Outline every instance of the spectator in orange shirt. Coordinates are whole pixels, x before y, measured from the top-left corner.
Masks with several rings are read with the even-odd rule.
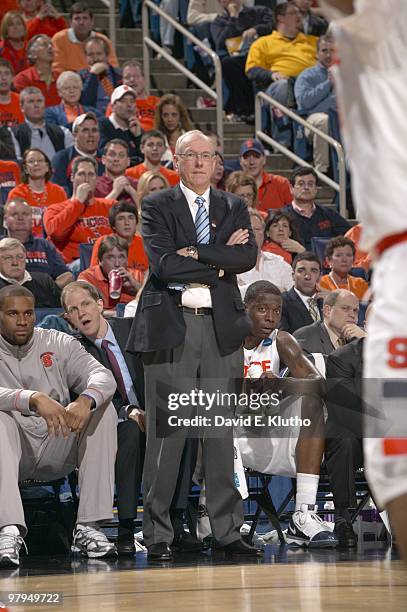
[[[105,145],[103,153],[102,160],[105,170],[104,174],[97,177],[95,195],[97,197],[104,197],[121,201],[125,200],[130,202],[137,207],[137,181],[125,176],[125,172],[129,165],[130,161],[128,144],[123,139],[112,139]]]
[[[362,231],[362,224],[357,224],[352,227],[345,233],[345,237],[350,239],[354,244],[356,249],[355,254],[354,267],[362,267],[367,273],[371,266],[371,259],[370,255],[366,252],[359,249],[358,247]]]
[[[240,164],[243,171],[253,177],[256,181],[258,189],[258,210],[266,212],[270,209],[277,209],[282,207],[291,203],[293,198],[290,184],[287,178],[274,174],[265,172],[264,170],[266,159],[264,147],[260,141],[253,139],[248,139],[241,145],[240,154]]]
[[[85,44],[85,53],[87,61],[87,68],[79,72],[83,82],[83,88],[81,96],[81,102],[86,105],[95,107],[103,116],[106,110],[113,92],[122,82],[122,75],[120,69],[110,65],[108,60],[109,50],[108,44],[102,37],[92,37]]]
[[[147,95],[145,87],[145,79],[143,73],[141,64],[136,60],[132,59],[125,62],[122,67],[122,72],[123,84],[131,88],[135,91],[136,95],[135,103],[137,111],[137,117],[141,126],[144,131],[149,131],[153,129],[154,125],[154,120],[155,110],[160,100],[159,96]],[[110,103],[106,111],[106,116],[110,115],[112,111]]]
[[[32,208],[33,223],[32,232],[35,237],[43,237],[43,228],[42,219],[45,209],[50,205],[65,201],[67,199],[67,195],[63,188],[56,184],[50,182],[52,171],[50,159],[40,149],[34,148],[30,148],[25,151],[23,155],[22,166],[22,183],[16,186],[9,194],[9,199],[20,198],[26,201]]]
[[[29,39],[38,34],[44,34],[51,37],[59,31],[67,27],[66,20],[62,17],[51,3],[45,0],[19,0],[18,3],[26,24]]]
[[[108,217],[109,210],[116,201],[94,197],[97,173],[97,163],[92,157],[75,157],[72,166],[72,172],[73,196],[69,200],[49,206],[44,213],[44,226],[48,235],[55,245],[59,249],[74,275],[79,271],[79,244],[84,243],[93,243],[99,236],[111,233]]]
[[[4,125],[10,127],[24,121],[24,116],[20,108],[19,99],[18,94],[11,91],[11,86],[13,78],[13,69],[9,61],[0,57],[0,125]]]
[[[94,36],[102,37],[108,45],[109,49],[109,65],[118,66],[117,57],[110,41],[105,35],[93,31],[93,14],[86,2],[75,2],[70,9],[70,27],[55,34],[52,39],[54,47],[55,55],[54,70],[60,73],[66,70],[72,70],[77,72],[87,68],[87,61],[84,48],[87,41]]]
[[[294,254],[294,256],[305,251],[305,247],[301,243],[297,234],[293,220],[289,215],[278,210],[274,214],[269,216],[265,228],[265,240],[262,247],[262,251],[270,252],[282,257],[291,265]]]
[[[137,227],[139,219],[137,208],[131,203],[124,201],[120,201],[113,205],[109,212],[109,222],[114,235],[118,236],[127,242],[128,246],[128,267],[132,269],[136,269],[144,273],[148,268],[148,260],[144,250],[142,237],[137,231]],[[98,265],[98,251],[100,244],[104,238],[102,235],[94,244],[91,257],[90,266]]]
[[[366,280],[351,275],[350,272],[354,264],[355,252],[355,245],[351,240],[342,236],[333,237],[327,244],[326,251],[326,259],[331,269],[330,273],[321,277],[319,285],[322,290],[331,291],[338,289],[346,289],[354,294],[361,301],[369,286]]]
[[[152,130],[142,134],[140,146],[141,151],[144,156],[144,162],[136,165],[126,170],[126,176],[130,177],[134,179],[139,179],[146,171],[151,170],[158,172],[164,175],[172,187],[179,183],[179,177],[178,173],[161,165],[161,161],[166,149],[165,135],[158,130]]]
[[[59,74],[52,70],[52,66],[54,54],[51,40],[47,35],[40,34],[33,37],[29,42],[27,46],[27,56],[29,61],[32,65],[15,76],[13,84],[16,91],[20,92],[27,87],[33,86],[38,88],[44,95],[46,106],[53,106],[60,103],[60,97],[57,89],[56,82]]]
[[[134,299],[141,285],[144,275],[141,271],[128,268],[128,242],[116,235],[104,236],[98,248],[98,264],[88,268],[79,274],[78,280],[83,280],[88,282],[97,288],[102,296],[104,309],[106,315],[106,310],[112,311],[111,314],[115,314],[115,308],[118,303],[127,303]],[[120,296],[116,298],[112,298],[109,293],[109,272],[115,270],[122,279],[122,285]]]
[[[0,57],[8,60],[11,64],[15,74],[16,74],[28,67],[28,61],[26,57],[26,49],[27,31],[24,20],[18,11],[10,11],[3,16],[0,28]]]

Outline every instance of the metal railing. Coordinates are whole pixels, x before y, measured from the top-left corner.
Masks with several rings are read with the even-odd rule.
[[[161,9],[155,4],[149,0],[144,0],[142,8],[142,27],[144,51],[143,52],[143,66],[147,92],[149,93],[151,84],[150,79],[150,57],[149,48],[162,56],[173,66],[188,78],[208,95],[216,101],[216,116],[217,134],[223,148],[223,103],[222,80],[222,70],[221,61],[217,53],[207,46],[200,40]],[[153,40],[149,37],[149,14],[148,9],[154,12],[171,25],[196,46],[200,47],[212,60],[215,68],[215,90],[212,89]]]
[[[113,49],[116,51],[116,5],[115,0],[101,0],[102,4],[109,9],[109,38],[112,44]]]
[[[261,130],[261,114],[262,102],[266,102],[270,106],[278,108],[283,113],[329,143],[336,151],[338,158],[339,181],[338,183],[319,171],[315,170],[320,181],[332,188],[339,193],[339,213],[347,219],[348,215],[346,205],[346,170],[344,149],[339,142],[312,125],[294,112],[270,96],[260,91],[256,96],[255,103],[255,125],[256,137],[263,140],[288,157],[299,165],[306,167],[313,167],[309,163],[304,160]]]

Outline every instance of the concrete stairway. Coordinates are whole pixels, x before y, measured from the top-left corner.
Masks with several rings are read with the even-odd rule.
[[[166,93],[175,93],[179,95],[189,110],[191,118],[195,127],[205,132],[216,132],[216,114],[214,109],[202,109],[197,107],[197,99],[204,94],[192,84],[188,85],[188,79],[165,60],[165,59],[151,59],[151,93],[160,96]],[[142,61],[143,55],[142,33],[141,29],[133,29],[119,28],[119,20],[117,15],[116,20],[117,27],[116,34],[116,50],[120,65],[128,59],[132,58]],[[224,154],[227,159],[234,159],[238,158],[241,142],[254,135],[254,127],[243,123],[224,123]],[[294,164],[289,159],[278,153],[273,153],[267,157],[266,170],[289,177]],[[109,23],[107,8],[98,0],[87,0],[94,13],[95,27],[108,33]],[[326,187],[320,187],[317,200],[326,205],[332,204],[334,191]]]

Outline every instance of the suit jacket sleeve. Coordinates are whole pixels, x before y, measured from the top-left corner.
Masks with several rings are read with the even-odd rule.
[[[246,244],[230,246],[226,245],[229,235],[222,237],[226,243],[211,243],[207,245],[198,245],[198,251],[199,261],[218,268],[233,274],[239,274],[252,269],[256,265],[257,251],[257,247],[251,226],[247,206],[240,200],[234,202],[230,210],[230,214],[234,215],[233,227],[233,231],[240,229],[248,229],[249,233],[249,240]]]
[[[146,252],[148,256],[151,272],[166,284],[171,283],[183,283],[187,284],[198,283],[216,286],[218,279],[218,271],[210,268],[206,264],[189,257],[185,257],[177,254],[177,249],[182,247],[175,245],[173,234],[168,219],[164,216],[159,203],[149,201],[148,197],[143,200],[142,225],[142,233]]]
[[[328,427],[331,435],[339,435],[345,431],[357,436],[362,436],[362,422],[361,413],[363,404],[360,371],[361,354],[358,352],[358,348],[348,345],[342,349],[335,351],[328,356],[326,364],[327,394]]]

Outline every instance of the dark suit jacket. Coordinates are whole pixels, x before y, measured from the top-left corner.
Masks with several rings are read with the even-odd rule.
[[[362,399],[363,353],[364,338],[356,339],[332,352],[327,359],[326,366],[327,388],[327,408],[328,412],[327,429],[327,437],[347,437],[351,434],[361,438],[363,434],[362,421],[363,404]]]
[[[283,298],[282,313],[281,321],[279,327],[281,329],[293,333],[299,328],[310,325],[314,322],[309,312],[304,303],[293,288],[288,291],[283,293],[282,298]]]
[[[304,350],[310,353],[321,353],[327,356],[335,350],[328,333],[325,327],[321,321],[319,321],[299,329],[293,334],[303,349]]]
[[[177,255],[175,250],[191,245],[196,245],[197,240],[195,226],[187,201],[180,188],[176,186],[172,189],[160,191],[143,199],[142,233],[149,262],[149,275],[142,294],[127,348],[131,351],[149,352],[173,348],[180,345],[184,340],[186,328],[182,311],[179,307],[182,292],[168,289],[168,283],[199,283],[209,285],[212,299],[214,327],[220,352],[224,355],[232,353],[239,348],[250,330],[250,324],[237,286],[236,275],[254,267],[257,255],[257,248],[251,228],[247,207],[241,199],[232,194],[211,189],[209,212],[211,228],[210,243],[206,245],[197,245],[199,260]],[[226,245],[228,238],[237,228],[247,228],[250,234],[248,243],[231,247]],[[219,279],[218,269],[224,269],[225,275]]]
[[[133,318],[109,318],[107,320],[110,325],[125,359],[136,393],[139,402],[140,408],[144,410],[145,403],[144,400],[144,373],[142,361],[139,355],[128,354],[125,349],[128,338],[133,321]],[[110,364],[103,350],[101,350],[89,339],[85,336],[80,334],[77,338],[88,352],[98,361],[108,369],[111,370]],[[120,394],[117,389],[112,401],[118,413],[123,404]]]

